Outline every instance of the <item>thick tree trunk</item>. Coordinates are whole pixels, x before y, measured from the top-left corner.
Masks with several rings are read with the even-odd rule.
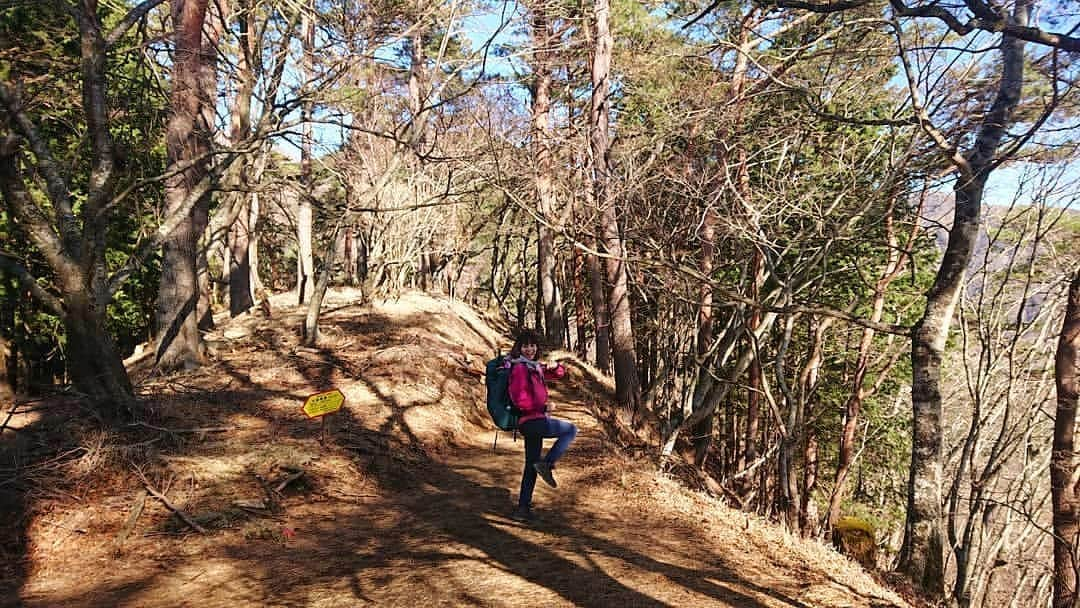
[[[166,145],[170,167],[191,165],[167,179],[165,185],[165,217],[174,216],[183,209],[190,194],[207,174],[211,126],[203,123],[204,107],[213,100],[205,98],[202,77],[202,64],[213,59],[204,55],[203,32],[208,0],[174,0],[172,7],[175,29],[175,49],[171,103],[172,111],[167,130]],[[198,327],[198,308],[199,290],[197,268],[197,248],[205,226],[209,197],[204,195],[164,241],[162,256],[162,274],[156,308],[157,366],[164,370],[196,367],[204,361],[204,346]]]
[[[545,4],[541,1],[532,8],[533,45],[532,126],[532,144],[535,160],[534,175],[539,215],[537,249],[538,271],[538,297],[543,314],[545,339],[549,348],[561,347],[565,331],[562,301],[556,282],[556,269],[558,262],[555,251],[555,232],[552,227],[555,217],[554,167],[552,161],[551,104],[550,89],[552,80],[551,71],[551,54],[554,46]]]
[[[932,595],[944,595],[944,556],[942,521],[942,399],[940,387],[942,358],[954,312],[977,235],[985,183],[994,167],[996,150],[1012,120],[1013,112],[1019,100],[1023,82],[1024,42],[1004,35],[1000,46],[1002,54],[1002,74],[995,98],[983,119],[971,151],[962,158],[954,160],[958,168],[953,225],[949,232],[949,241],[936,277],[928,294],[923,317],[912,330],[912,451],[905,533],[898,568],[917,585]],[[1030,0],[1020,0],[1014,6],[1012,22],[1026,27],[1031,9]]]
[[[106,414],[112,416],[133,414],[135,407],[132,387],[121,357],[105,328],[104,312],[98,308],[84,290],[63,293],[66,314],[62,317],[67,341],[66,355],[72,380],[78,390],[84,394]]]
[[[604,273],[600,257],[588,252],[585,256],[585,266],[587,270],[589,285],[589,295],[593,315],[596,367],[604,373],[611,373],[611,363],[610,316],[606,297]],[[597,105],[603,103],[603,98],[598,96],[595,84],[590,101],[590,106],[587,110],[583,109],[583,114],[588,116],[587,135],[589,151],[585,156],[586,175],[589,187],[585,187],[585,197],[590,211],[582,215],[589,216],[593,210],[599,210],[604,201],[599,198],[598,176],[601,175],[598,163],[606,162],[606,157],[596,158],[596,137],[594,133],[598,128],[597,120],[604,120],[605,130],[607,125],[607,116],[606,111],[599,117]],[[593,251],[601,250],[600,240],[597,236],[599,230],[586,237],[586,243]],[[595,54],[594,33],[592,28],[585,27],[586,44]]]
[[[905,539],[901,552],[900,569],[925,591],[940,596],[944,591],[944,564],[942,528],[942,459],[941,395],[940,386],[942,357],[954,311],[962,286],[964,274],[977,234],[983,184],[968,182],[965,188],[958,188],[953,227],[950,231],[948,247],[934,283],[928,296],[924,316],[914,329],[912,340],[912,456],[908,487],[908,497]]]
[[[1052,456],[1050,471],[1052,495],[1054,539],[1054,608],[1075,608],[1078,603],[1078,542],[1080,538],[1080,473],[1077,468],[1074,442],[1077,410],[1080,399],[1080,272],[1076,272],[1070,285],[1065,316],[1055,356],[1055,380],[1057,397]]]
[[[591,133],[596,199],[601,211],[600,225],[605,262],[605,273],[608,283],[608,305],[617,403],[623,411],[629,414],[636,425],[642,422],[640,381],[638,374],[631,311],[626,254],[619,226],[616,206],[612,196],[608,161],[610,142],[608,130],[609,96],[609,80],[613,40],[608,21],[610,12],[608,0],[597,0],[594,4],[595,29],[596,33],[592,73]]]

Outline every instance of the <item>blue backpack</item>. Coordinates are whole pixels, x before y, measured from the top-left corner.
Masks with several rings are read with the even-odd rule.
[[[517,431],[519,419],[521,412],[513,403],[509,394],[509,380],[511,368],[506,365],[506,356],[500,355],[487,362],[485,370],[485,381],[487,392],[487,410],[498,429],[506,431]],[[495,440],[497,443],[497,431]]]

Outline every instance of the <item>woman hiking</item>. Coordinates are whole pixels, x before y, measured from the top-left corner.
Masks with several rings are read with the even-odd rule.
[[[566,421],[549,417],[548,412],[546,378],[560,379],[565,375],[565,368],[559,363],[552,365],[539,362],[540,348],[540,337],[532,330],[524,330],[517,338],[509,356],[508,363],[511,367],[509,382],[509,396],[521,413],[518,422],[518,429],[524,437],[525,449],[525,462],[518,503],[511,516],[516,521],[531,522],[536,519],[531,507],[533,493],[538,474],[550,487],[558,487],[553,473],[556,463],[573,441],[577,433],[576,426]],[[544,438],[556,438],[555,443],[541,459],[542,446]]]

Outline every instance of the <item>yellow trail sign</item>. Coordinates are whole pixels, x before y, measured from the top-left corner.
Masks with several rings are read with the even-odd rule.
[[[302,408],[304,413],[310,418],[314,418],[338,411],[343,405],[345,398],[342,392],[338,388],[328,391],[315,394],[307,398]]]

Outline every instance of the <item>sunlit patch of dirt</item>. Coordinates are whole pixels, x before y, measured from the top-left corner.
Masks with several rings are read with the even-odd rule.
[[[580,426],[580,437],[557,468],[558,490],[539,484],[534,502],[541,521],[527,527],[508,518],[521,474],[523,442],[503,432],[493,449],[494,431],[486,415],[481,373],[485,361],[510,343],[467,306],[417,294],[361,305],[356,291],[331,292],[323,312],[321,340],[311,349],[299,344],[303,313],[285,295],[273,297],[271,318],[256,314],[225,320],[208,337],[213,357],[202,370],[163,378],[136,364],[136,380],[148,412],[138,425],[103,428],[90,424],[72,425],[53,438],[72,446],[40,469],[22,469],[21,517],[28,561],[14,594],[0,603],[34,606],[511,606],[620,606],[876,607],[905,605],[850,562],[817,543],[804,541],[658,474],[652,466],[615,449],[592,413],[610,398],[610,381],[565,353],[551,353],[570,367],[570,376],[551,388],[556,414]],[[300,409],[307,396],[333,387],[346,394],[344,410],[321,421],[307,419]],[[160,493],[188,522],[151,494]]]

